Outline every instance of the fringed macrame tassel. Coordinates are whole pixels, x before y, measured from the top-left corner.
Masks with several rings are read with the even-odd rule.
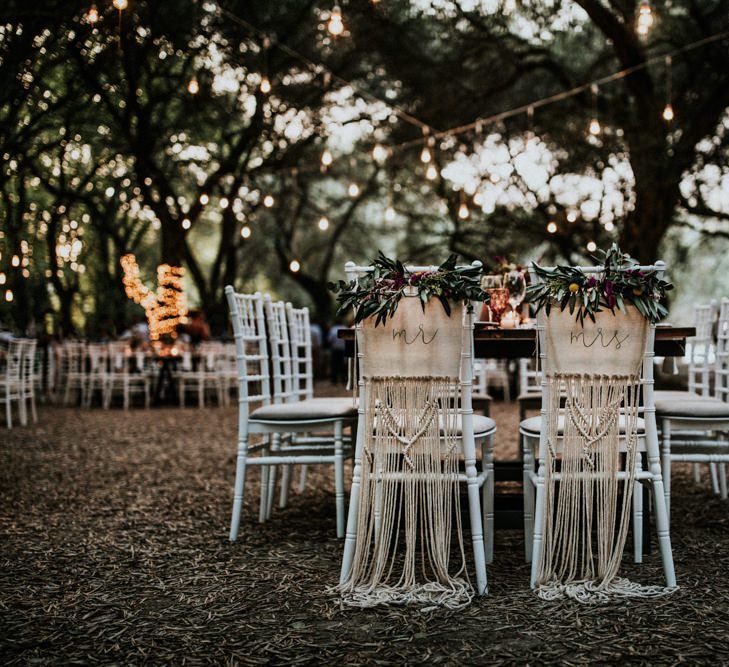
[[[547,433],[548,448],[545,480],[544,541],[539,564],[538,595],[547,600],[568,597],[586,603],[605,602],[613,596],[649,597],[665,594],[666,589],[655,586],[643,586],[617,577],[630,524],[637,444],[639,381],[638,376],[580,375],[553,373],[547,375],[549,397]],[[622,439],[625,456],[624,479],[619,480]],[[564,412],[560,411],[560,396],[565,400]],[[563,429],[560,437],[560,414],[563,414]],[[622,502],[618,497],[622,486]]]
[[[362,484],[360,494],[355,555],[349,577],[338,589],[346,605],[368,607],[383,604],[416,605],[428,609],[439,607],[458,609],[470,603],[474,593],[467,576],[460,518],[458,480],[459,443],[458,384],[453,380],[433,378],[374,378],[365,382],[365,441],[362,459]],[[452,574],[450,563],[454,516],[460,556],[459,568]]]

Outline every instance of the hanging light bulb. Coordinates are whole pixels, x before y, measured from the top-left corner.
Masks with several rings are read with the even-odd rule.
[[[6,277],[5,273],[0,272],[0,285],[4,285],[6,282]]]
[[[328,219],[326,216],[322,216],[319,220],[318,223],[318,227],[321,231],[325,231],[328,229],[329,225],[330,224]]]
[[[387,222],[391,222],[395,220],[396,214],[396,212],[392,204],[389,204],[386,209],[384,215],[384,217]]]
[[[597,244],[593,241],[589,241],[586,246],[586,249],[590,252],[594,252],[597,248]]]
[[[360,192],[360,188],[359,187],[356,183],[352,182],[349,186],[348,189],[348,193],[350,197],[354,198],[358,196]]]
[[[380,144],[377,144],[373,147],[372,154],[374,160],[379,163],[383,163],[387,159],[388,153],[386,148]]]
[[[7,289],[5,293],[5,298],[7,302],[12,302],[13,300],[13,293],[11,289]]]
[[[654,22],[654,18],[649,0],[642,0],[639,7],[636,30],[639,35],[643,37],[647,35]]]
[[[199,84],[197,79],[194,76],[189,82],[187,88],[188,92],[192,95],[196,95],[199,91]]]
[[[662,118],[667,122],[671,122],[674,118],[674,111],[671,104],[667,103],[664,108],[662,114]]]
[[[321,164],[323,167],[327,167],[331,165],[333,161],[333,156],[329,149],[325,149],[321,156]]]
[[[120,11],[120,12],[128,8],[128,0],[113,0],[113,5],[116,9]]]
[[[267,94],[270,93],[271,89],[271,84],[269,79],[265,76],[263,76],[261,80],[260,86],[260,90],[263,94]]]
[[[184,218],[181,223],[184,230],[190,229],[191,225],[191,220],[190,222],[189,218]]]
[[[432,155],[430,149],[427,145],[425,145],[422,150],[420,156],[420,158],[421,162],[425,163],[429,163],[432,159]]]
[[[18,255],[13,255],[13,256],[11,260],[11,265],[14,267],[18,267],[20,264],[20,259]]]
[[[246,225],[241,228],[241,237],[245,239],[249,238],[251,235],[251,231],[250,227]]]
[[[482,206],[484,202],[482,192],[478,191],[474,194],[473,199],[473,201],[476,206]]]
[[[272,208],[274,205],[275,201],[273,196],[269,194],[264,197],[263,201],[263,205],[267,208]]]
[[[431,163],[428,167],[426,171],[426,178],[429,180],[434,180],[436,179],[438,175],[438,171],[435,165]]]
[[[593,118],[590,123],[589,127],[589,131],[591,135],[596,136],[600,134],[601,130],[601,126],[597,118]]]
[[[330,34],[336,37],[340,36],[344,31],[344,26],[340,6],[335,5],[332,10],[328,24],[327,23],[327,28]]]
[[[206,193],[202,193],[200,196],[199,200],[200,202],[203,206],[207,205],[209,201],[209,197]]]
[[[296,260],[292,260],[289,265],[289,268],[291,272],[295,273],[299,271],[301,267],[300,262]]]
[[[669,123],[674,119],[674,111],[671,104],[672,94],[672,60],[671,56],[667,56],[665,60],[666,74],[666,89],[667,101],[662,113],[663,120]]]
[[[551,234],[555,234],[557,230],[557,226],[555,222],[551,221],[547,224],[547,232]]]
[[[92,5],[88,11],[86,15],[86,20],[91,26],[97,23],[99,19],[99,14],[96,5]]]
[[[469,211],[468,207],[465,202],[466,201],[462,201],[459,207],[458,211],[458,215],[459,219],[464,220],[468,218],[469,216]]]

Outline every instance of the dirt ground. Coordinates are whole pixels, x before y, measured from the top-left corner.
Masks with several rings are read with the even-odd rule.
[[[268,524],[256,523],[257,472],[251,474],[240,540],[232,545],[227,538],[234,471],[236,416],[234,408],[167,408],[127,412],[41,407],[39,425],[0,432],[0,657],[4,663],[77,664],[169,664],[444,663],[449,664],[630,663],[729,663],[729,504],[712,495],[708,483],[694,484],[682,466],[674,478],[672,538],[680,589],[670,596],[650,601],[631,600],[592,608],[573,602],[543,602],[529,590],[521,530],[497,530],[494,560],[488,571],[490,594],[459,613],[392,608],[365,611],[343,608],[327,590],[337,579],[343,543],[335,537],[333,480],[329,469],[315,470],[304,493],[293,491],[288,509],[276,511]],[[499,425],[497,456],[508,459],[516,455],[516,411],[512,404],[495,403],[492,413]],[[645,583],[661,583],[660,559],[655,546],[640,567],[625,560],[623,572]]]

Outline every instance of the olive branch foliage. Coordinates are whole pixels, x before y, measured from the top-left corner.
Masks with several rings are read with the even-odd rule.
[[[338,315],[345,315],[354,309],[356,324],[370,317],[375,317],[375,325],[384,324],[388,318],[393,316],[403,295],[412,288],[416,291],[423,309],[432,298],[436,298],[442,305],[447,315],[451,316],[451,303],[462,302],[472,311],[471,301],[488,302],[489,296],[480,288],[481,266],[457,266],[458,255],[452,253],[436,270],[410,271],[400,260],[388,258],[380,251],[376,259],[372,262],[373,270],[349,282],[342,280],[328,283],[329,289],[337,294]]]
[[[662,302],[667,292],[674,286],[661,278],[658,271],[640,269],[637,261],[624,252],[614,243],[607,251],[599,250],[593,258],[605,269],[597,274],[586,274],[579,267],[559,266],[550,269],[534,265],[534,271],[538,280],[528,288],[525,300],[535,305],[537,313],[543,308],[548,316],[553,305],[559,305],[561,311],[568,309],[583,326],[586,317],[595,322],[595,314],[605,309],[610,310],[614,315],[616,308],[625,313],[626,304],[633,304],[644,317],[654,324],[667,315],[667,309]]]

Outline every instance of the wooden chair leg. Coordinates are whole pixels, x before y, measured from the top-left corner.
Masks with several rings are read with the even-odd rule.
[[[335,483],[336,517],[337,538],[343,538],[345,535],[345,525],[344,478],[343,437],[343,424],[340,420],[334,423],[334,461]]]
[[[247,435],[242,435],[239,440],[236,467],[236,474],[234,492],[234,497],[229,536],[230,541],[236,541],[239,528],[241,514],[244,498],[245,484],[246,466],[248,446],[248,440]]]
[[[532,553],[534,533],[534,515],[535,489],[531,478],[534,468],[534,464],[533,451],[531,439],[522,435],[523,469],[524,529],[525,556],[525,560],[528,564],[532,559]]]
[[[633,493],[633,536],[634,558],[634,563],[642,563],[643,549],[643,484],[638,480],[635,481]],[[635,470],[636,468],[636,475],[642,471],[642,455],[639,451],[636,456]]]

